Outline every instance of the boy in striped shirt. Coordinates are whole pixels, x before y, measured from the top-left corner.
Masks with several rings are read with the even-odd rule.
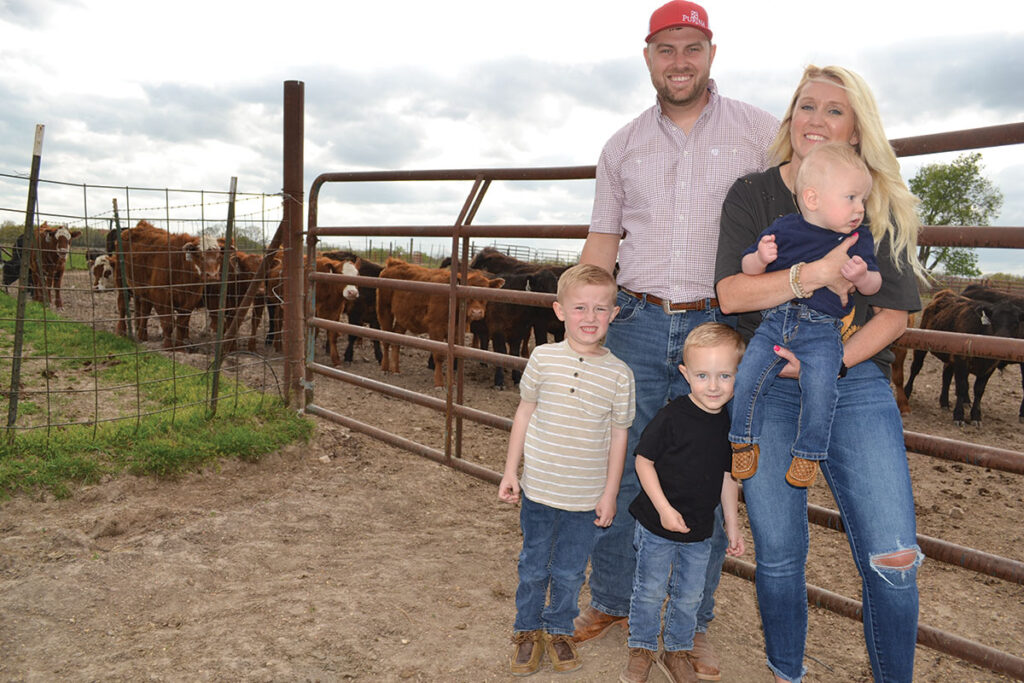
[[[616,499],[623,469],[628,432],[635,413],[633,372],[602,345],[609,325],[617,313],[617,285],[612,275],[599,266],[583,264],[567,269],[559,280],[554,312],[565,324],[565,340],[535,347],[520,382],[521,399],[512,426],[505,469],[499,488],[499,499],[511,503],[522,502],[520,518],[524,544],[518,561],[519,579],[510,670],[515,676],[536,673],[546,653],[555,671],[573,671],[582,665],[572,638],[579,594],[598,529],[609,526],[616,513]],[[517,477],[521,460],[524,466],[521,482]]]

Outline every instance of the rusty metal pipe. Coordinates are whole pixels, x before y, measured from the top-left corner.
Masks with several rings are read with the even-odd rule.
[[[339,414],[328,409],[311,403],[306,405],[305,409],[307,413],[318,416],[387,443],[451,467],[456,470],[466,473],[488,482],[495,484],[500,483],[501,475],[486,468],[465,460],[454,458],[446,458],[444,453],[424,445]]]
[[[910,328],[894,344],[905,348],[920,349],[973,357],[984,357],[1024,363],[1024,339],[958,333],[927,329]]]
[[[1004,449],[982,445],[972,444],[956,440],[914,432],[904,431],[905,448],[909,451],[928,456],[1016,474],[1024,474],[1024,454]]]
[[[921,231],[918,242],[920,246],[1003,248],[1024,248],[1024,227],[972,226],[926,226]]]
[[[418,405],[443,413],[447,408],[445,400],[409,390],[325,365],[313,362],[310,367],[316,373],[324,376],[328,376],[346,383],[396,398],[407,400]],[[466,406],[456,405],[452,408],[458,416],[467,418],[481,424],[510,431],[512,420]]]

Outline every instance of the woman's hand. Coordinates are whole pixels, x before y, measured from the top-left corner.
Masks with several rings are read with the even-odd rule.
[[[800,371],[800,360],[789,350],[780,346],[776,345],[773,349],[777,356],[787,361],[787,363],[779,373],[779,377],[798,379]]]
[[[805,265],[801,271],[801,284],[806,292],[811,293],[821,287],[826,287],[839,297],[843,306],[847,305],[849,293],[855,289],[855,285],[843,275],[843,269],[850,260],[848,250],[859,240],[859,234],[855,233],[845,239],[825,256],[817,261]]]

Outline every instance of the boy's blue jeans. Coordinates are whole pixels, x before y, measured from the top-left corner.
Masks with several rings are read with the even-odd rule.
[[[523,545],[518,564],[519,582],[515,598],[517,614],[514,624],[514,632],[541,630],[553,635],[572,635],[574,631],[573,621],[578,613],[578,597],[584,580],[588,557],[591,553],[598,528],[594,523],[596,516],[594,511],[565,511],[534,502],[522,495],[521,500],[520,520],[523,537]]]
[[[616,302],[621,311],[610,324],[605,346],[632,369],[635,381],[636,415],[629,432],[625,467],[617,500],[617,513],[611,526],[600,530],[591,560],[590,589],[592,606],[608,615],[628,616],[635,567],[634,532],[635,521],[627,509],[641,488],[635,472],[635,449],[641,433],[660,408],[676,397],[689,393],[691,388],[678,370],[683,343],[692,329],[705,322],[719,322],[736,327],[736,317],[723,314],[719,308],[710,306],[702,311],[668,314],[659,305],[619,292]],[[719,506],[716,510],[715,533],[712,540],[712,556],[707,571],[703,602],[698,613],[698,631],[705,632],[714,616],[714,596],[720,577],[728,541]]]
[[[836,385],[843,354],[840,320],[796,302],[789,302],[767,311],[744,353],[737,375],[731,413],[730,441],[734,443],[759,443],[764,419],[764,398],[787,362],[773,351],[776,344],[793,351],[800,362],[799,388],[801,392],[800,411],[795,439],[790,450],[793,456],[811,460],[824,460],[827,456],[831,429],[838,394]]]
[[[636,565],[630,606],[628,647],[657,651],[662,609],[667,594],[668,598],[664,621],[663,643],[666,651],[692,650],[698,610],[703,596],[706,571],[711,551],[711,539],[689,543],[673,541],[654,534],[640,524],[635,524],[634,544],[636,553]]]

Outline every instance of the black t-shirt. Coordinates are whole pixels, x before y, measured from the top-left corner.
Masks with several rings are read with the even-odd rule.
[[[798,210],[792,194],[783,181],[777,166],[761,173],[751,174],[738,179],[729,191],[723,206],[716,263],[715,282],[741,272],[741,255],[745,249],[756,242],[760,233],[776,219]],[[902,260],[902,270],[897,270],[892,260],[890,239],[885,236],[876,243],[876,257],[883,282],[879,292],[867,298],[858,292],[853,293],[854,310],[852,316],[844,320],[843,334],[846,339],[872,316],[871,306],[890,309],[910,311],[920,310],[921,303],[913,268]],[[760,312],[742,314],[739,318],[738,329],[748,341],[761,319]],[[893,353],[888,347],[872,357],[889,378]]]
[[[695,404],[687,394],[673,400],[659,411],[643,431],[635,452],[653,462],[662,489],[669,502],[682,516],[691,531],[685,534],[665,530],[661,525],[659,514],[643,489],[629,506],[629,512],[649,531],[670,540],[684,542],[697,542],[708,538],[713,534],[714,510],[720,502],[724,473],[731,470],[731,449],[728,439],[730,420],[725,410],[715,414],[707,413]]]

